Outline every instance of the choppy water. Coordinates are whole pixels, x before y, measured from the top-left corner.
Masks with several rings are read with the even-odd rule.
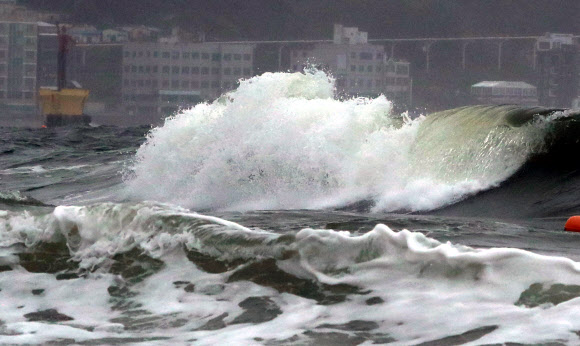
[[[239,89],[214,102],[184,111],[158,128],[0,129],[0,344],[154,344],[327,345],[384,344],[403,345],[580,344],[580,237],[562,230],[568,216],[580,213],[578,160],[578,113],[511,107],[471,107],[410,119],[392,112],[387,98],[334,100],[332,80],[319,71],[306,74],[267,74],[242,82]]]

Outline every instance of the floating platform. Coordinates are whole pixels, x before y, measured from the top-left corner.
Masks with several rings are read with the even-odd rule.
[[[74,125],[88,125],[92,118],[84,113],[84,107],[90,91],[86,89],[64,89],[58,90],[42,88],[39,91],[39,97],[41,105],[41,113],[44,118],[44,122],[47,127]]]

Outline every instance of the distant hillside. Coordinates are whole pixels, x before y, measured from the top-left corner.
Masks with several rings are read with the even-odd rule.
[[[167,28],[178,25],[185,29],[206,31],[209,39],[270,39],[293,38],[327,38],[331,36],[332,24],[337,22],[358,27],[369,32],[370,37],[408,37],[537,34],[547,32],[580,33],[580,1],[575,0],[342,0],[143,0],[23,0],[19,2],[32,8],[66,12],[74,21],[90,23],[99,26],[107,26],[125,24],[144,24]]]

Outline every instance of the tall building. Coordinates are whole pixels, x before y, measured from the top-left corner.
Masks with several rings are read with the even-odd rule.
[[[37,64],[37,89],[41,87],[55,87],[57,84],[57,73],[58,41],[58,37],[56,25],[39,22],[38,25],[38,41]]]
[[[157,42],[145,43],[131,42],[124,45],[123,52],[123,83],[122,90],[124,109],[129,114],[159,114],[166,115],[174,113],[180,108],[190,106],[203,101],[214,99],[223,93],[236,87],[239,79],[252,77],[253,73],[253,44],[187,43],[166,44]]]
[[[0,22],[0,103],[10,111],[29,113],[34,113],[36,109],[37,69],[38,36],[39,28],[38,23],[32,22]]]
[[[550,107],[571,107],[575,98],[579,96],[580,84],[580,45],[576,38],[570,34],[553,34],[549,33],[540,38],[536,41],[538,81],[538,96],[540,105]]]
[[[366,32],[361,32],[355,27],[344,27],[335,23],[333,43],[317,44],[292,50],[290,54],[291,68],[295,71],[300,71],[309,66],[321,68],[331,73],[336,80],[337,94],[347,96],[373,96],[384,94],[391,100],[402,105],[408,105],[411,100],[411,94],[410,63],[403,61],[396,61],[388,58],[385,52],[384,46],[369,44]]]
[[[68,58],[67,79],[78,82],[82,87],[90,90],[89,106],[95,103],[100,103],[104,107],[103,111],[113,111],[120,105],[121,101],[123,46],[122,44],[76,44],[70,50]]]

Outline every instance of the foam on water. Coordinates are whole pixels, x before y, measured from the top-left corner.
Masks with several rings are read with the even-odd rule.
[[[361,235],[326,229],[304,229],[285,234],[249,228],[218,218],[205,216],[174,207],[152,203],[120,204],[108,203],[82,207],[57,207],[52,213],[6,212],[0,214],[1,241],[0,266],[12,266],[12,270],[0,271],[0,306],[4,308],[0,323],[0,343],[41,343],[59,339],[92,340],[130,342],[143,337],[181,343],[196,340],[197,344],[253,344],[274,340],[290,340],[317,343],[333,336],[362,341],[390,340],[395,345],[425,342],[459,335],[477,345],[509,342],[538,343],[553,341],[572,343],[580,341],[580,264],[564,258],[543,256],[522,250],[505,248],[478,249],[438,241],[422,234],[405,230],[397,232],[382,224]],[[71,259],[87,272],[85,276],[62,281],[47,273],[25,271],[19,264],[18,254],[40,245],[64,240]],[[135,250],[149,255],[149,259],[137,259],[150,269],[149,274],[135,277],[130,262],[124,263],[119,275],[113,262],[126,260],[119,256]],[[54,309],[72,319],[54,324],[31,320],[30,313]],[[232,265],[219,270],[206,269],[207,257],[191,257],[188,251],[204,254],[214,261],[230,261]],[[320,297],[322,291],[330,295],[328,299]]]
[[[383,95],[374,99],[359,98],[340,100],[333,98],[333,80],[319,70],[305,73],[269,73],[242,81],[238,89],[211,103],[198,105],[167,120],[163,126],[152,130],[147,140],[138,151],[131,169],[126,172],[127,191],[132,198],[164,201],[198,209],[232,209],[237,210],[315,208],[339,206],[365,199],[374,200],[377,210],[423,210],[436,208],[497,184],[513,174],[533,152],[541,149],[543,128],[534,124],[517,127],[500,124],[491,117],[467,109],[462,117],[422,117],[413,121],[402,115],[393,114],[391,104]]]

